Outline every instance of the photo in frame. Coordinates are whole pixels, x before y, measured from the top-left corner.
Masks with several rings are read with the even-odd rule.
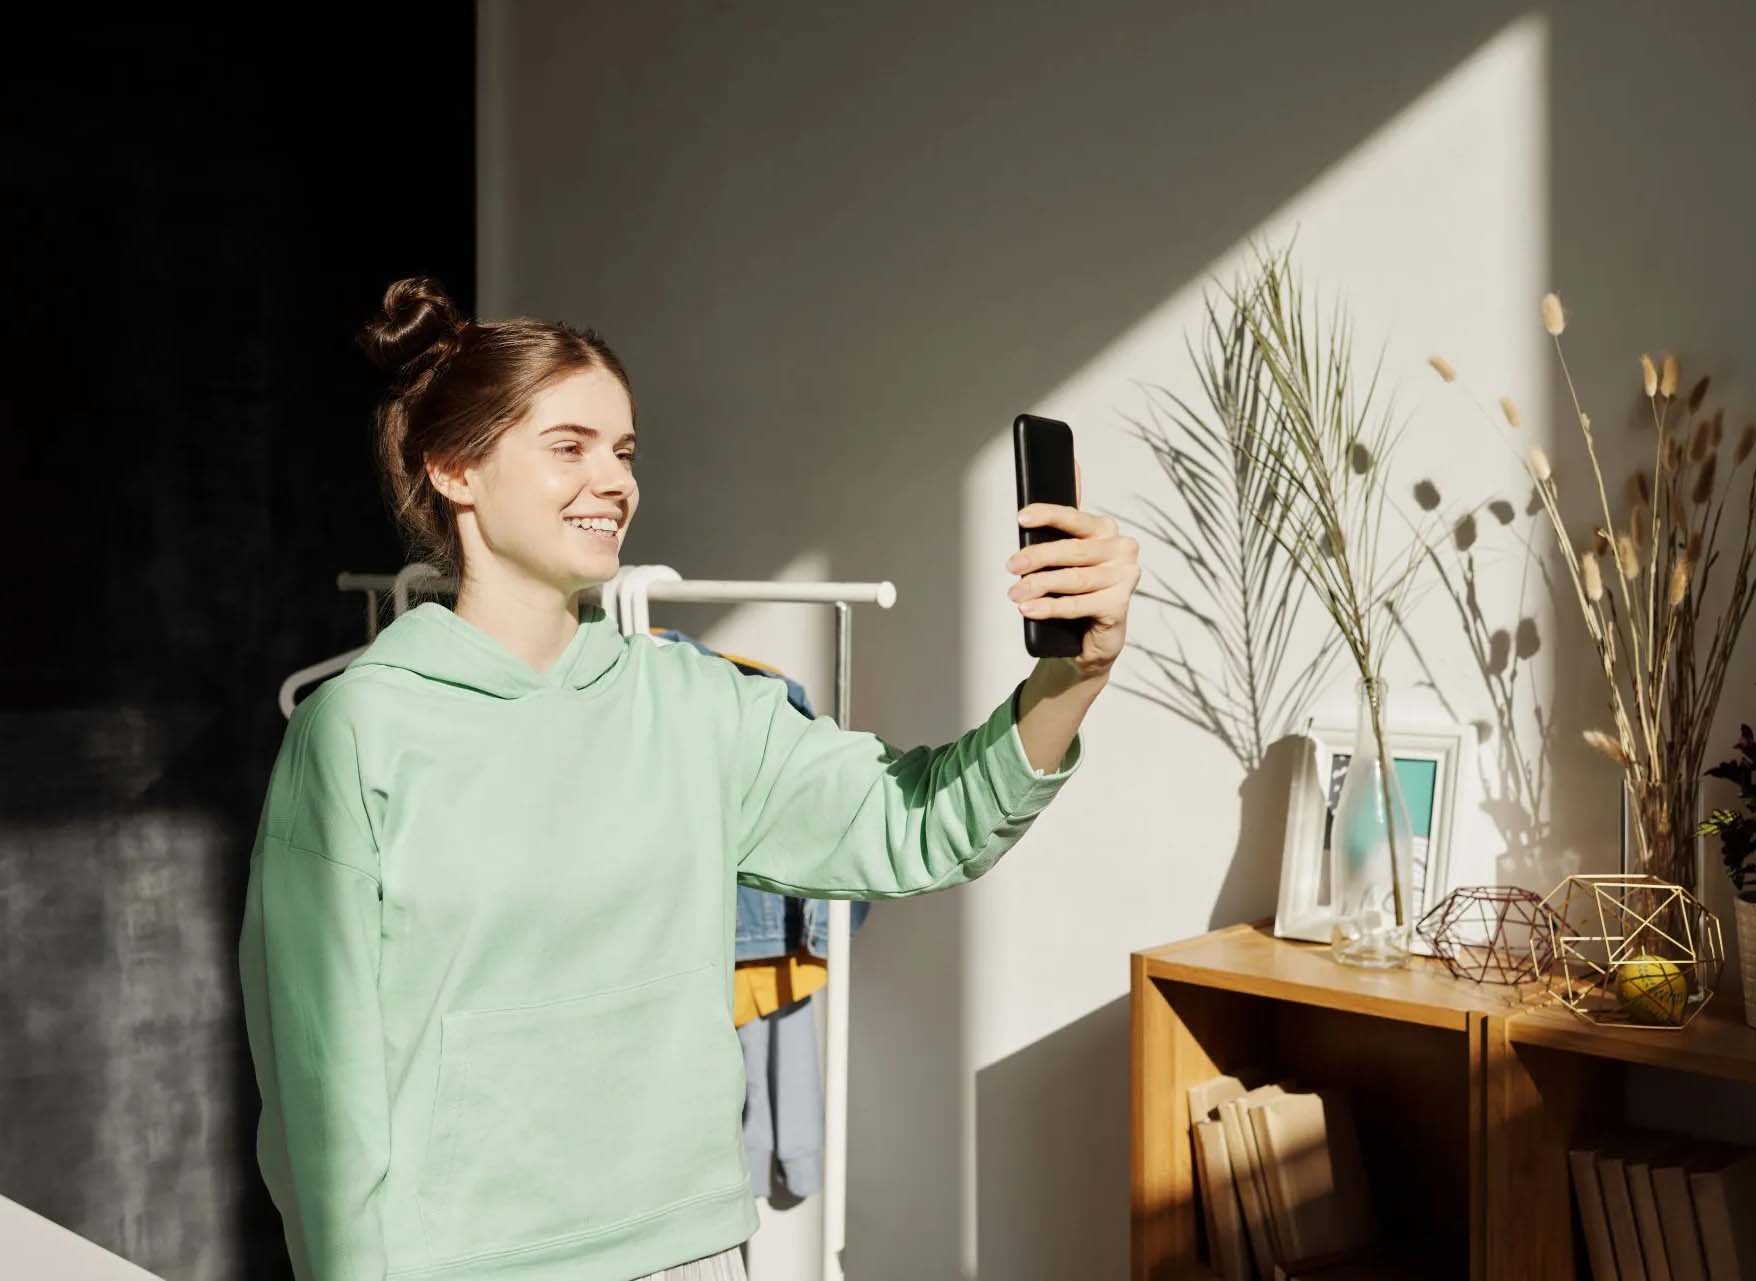
[[[1317,723],[1302,736],[1289,790],[1281,876],[1274,928],[1275,936],[1325,943],[1330,942],[1330,834],[1334,810],[1351,758],[1355,729],[1336,723]],[[1415,837],[1410,862],[1410,925],[1450,891],[1452,844],[1460,780],[1468,776],[1463,766],[1476,737],[1472,726],[1446,724],[1415,727],[1392,727],[1386,734]],[[1425,940],[1412,936],[1413,949],[1424,956],[1432,954]]]

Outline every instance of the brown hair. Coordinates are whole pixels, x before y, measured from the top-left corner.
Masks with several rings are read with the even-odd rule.
[[[427,459],[452,470],[481,464],[503,434],[527,413],[533,399],[556,379],[600,367],[616,377],[628,395],[632,414],[635,394],[618,355],[592,330],[522,317],[483,325],[464,318],[437,279],[418,275],[393,282],[385,292],[379,312],[358,332],[357,342],[377,365],[393,373],[391,389],[375,410],[375,455],[388,506],[411,556],[431,563],[443,574],[461,580],[463,553],[453,502],[434,488],[426,472]]]

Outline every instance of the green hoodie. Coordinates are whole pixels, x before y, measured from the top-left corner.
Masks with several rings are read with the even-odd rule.
[[[1077,768],[1084,746],[1077,736],[1057,772],[1033,770],[1016,729],[1015,691],[979,726],[943,747],[904,750],[791,707],[784,684],[685,645],[625,636],[594,606],[551,670],[542,674],[442,603],[425,601],[393,621],[360,656],[295,707],[273,769],[252,852],[239,956],[248,1038],[262,1099],[256,1151],[301,1281],[413,1278],[622,1281],[734,1246],[758,1228],[743,1138],[744,1062],[732,1015],[736,884],[815,898],[898,899],[964,884],[990,870]]]

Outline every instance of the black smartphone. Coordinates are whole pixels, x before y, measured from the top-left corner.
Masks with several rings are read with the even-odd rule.
[[[1072,430],[1066,422],[1028,414],[1019,414],[1012,425],[1018,509],[1037,501],[1077,507],[1077,491]],[[1026,651],[1033,657],[1075,657],[1081,652],[1090,618],[1023,618]],[[1021,548],[1072,536],[1056,526],[1018,526]]]

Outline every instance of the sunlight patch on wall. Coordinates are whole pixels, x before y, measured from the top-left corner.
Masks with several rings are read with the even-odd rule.
[[[1520,665],[1514,718],[1534,746],[1533,695],[1547,697],[1553,608],[1516,534],[1547,535],[1524,510],[1530,482],[1466,387],[1490,410],[1503,393],[1522,404],[1530,443],[1546,442],[1552,356],[1537,316],[1549,265],[1547,23],[1537,15],[1513,22],[1211,263],[1208,273],[1227,281],[1250,260],[1250,240],[1283,246],[1297,231],[1297,258],[1308,285],[1327,305],[1341,289],[1356,324],[1355,361],[1367,375],[1383,344],[1383,383],[1409,428],[1394,469],[1393,493],[1415,514],[1414,485],[1427,480],[1450,521],[1493,499],[1514,511],[1512,523],[1480,510],[1472,537],[1448,537],[1440,554],[1456,577],[1471,565],[1487,635],[1491,666],[1502,649]],[[1070,910],[1069,877],[1086,886],[1133,886],[1127,903],[1108,902],[1121,946],[1134,935],[1156,941],[1205,928],[1210,905],[1272,908],[1279,851],[1266,851],[1243,886],[1227,875],[1253,852],[1240,848],[1245,770],[1209,736],[1120,684],[1146,685],[1153,667],[1131,648],[1087,722],[1096,774],[1045,813],[1004,876],[981,883],[968,912],[970,956],[1015,958],[1002,984],[966,972],[967,1049],[972,1067],[990,1063],[1086,1012],[1116,985],[1114,953],[1070,955],[1053,945],[1055,919]],[[1176,585],[1179,565],[1140,528],[1148,500],[1174,510],[1172,487],[1127,421],[1152,415],[1151,383],[1199,405],[1202,394],[1184,340],[1201,343],[1204,279],[1167,281],[1166,301],[1036,403],[1013,408],[1067,420],[1075,430],[1087,509],[1111,513],[1142,543],[1143,591],[1156,571]],[[967,560],[963,719],[970,723],[1030,667],[1003,563],[1017,546],[1009,416],[966,473],[963,534]],[[1389,669],[1401,718],[1495,723],[1493,675],[1473,653],[1457,608],[1432,578],[1410,625],[1419,660],[1399,645]],[[1526,866],[1544,818],[1503,779],[1497,730],[1482,743],[1477,777],[1465,779],[1453,875],[1465,883],[1544,878]],[[1195,627],[1172,628],[1168,610],[1138,599],[1130,617],[1129,642],[1174,651],[1179,638],[1217,672],[1221,659]],[[1354,678],[1342,660],[1311,710],[1352,719]],[[1329,623],[1313,601],[1292,644],[1310,649]],[[1462,374],[1458,384],[1442,384],[1425,360],[1441,352]],[[1143,894],[1142,861],[1158,863],[1162,895]]]

